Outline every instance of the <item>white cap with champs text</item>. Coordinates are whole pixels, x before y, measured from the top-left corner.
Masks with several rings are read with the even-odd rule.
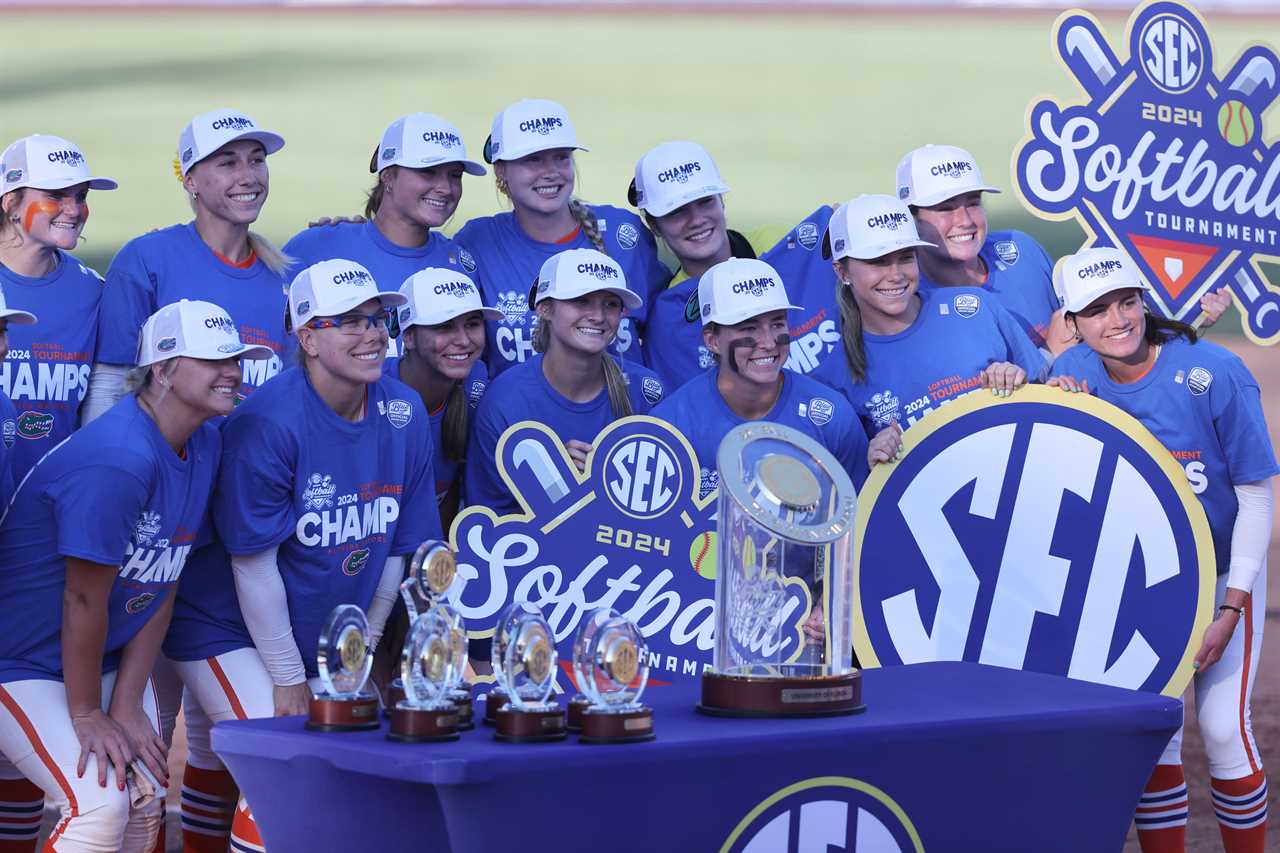
[[[730,190],[722,180],[718,168],[708,152],[700,144],[684,141],[675,141],[661,144],[647,152],[637,163],[633,180],[628,191],[628,201],[653,216],[661,217],[686,204],[714,195],[720,195]]]
[[[888,195],[863,194],[838,207],[829,221],[822,245],[822,257],[837,260],[847,257],[862,260],[872,260],[905,248],[935,245],[919,238],[915,221],[905,203]]]
[[[975,192],[1001,193],[999,189],[985,184],[975,160],[969,152],[954,146],[929,144],[913,150],[903,157],[896,170],[897,197],[908,205],[928,207],[966,193]]]
[[[540,270],[533,301],[534,305],[548,298],[562,300],[572,299],[598,291],[606,291],[619,297],[627,309],[636,310],[644,304],[642,298],[627,287],[625,275],[620,265],[607,255],[593,249],[571,249],[559,253],[546,260]]]
[[[270,155],[284,147],[284,139],[276,133],[260,128],[253,119],[238,110],[220,109],[195,116],[182,131],[178,145],[178,157],[181,174],[185,177],[191,167],[231,142],[243,139],[255,140],[262,144],[266,154]]]
[[[551,149],[564,148],[590,151],[578,143],[575,129],[564,107],[554,101],[538,99],[524,99],[503,109],[494,119],[490,136],[485,144],[484,157],[487,162],[494,163],[500,160],[517,160],[530,154]]]
[[[235,357],[254,360],[270,358],[274,353],[268,346],[243,344],[234,322],[223,308],[211,302],[184,299],[159,308],[144,324],[139,337],[138,366],[145,366],[180,356],[206,360],[221,360]]]
[[[393,308],[406,304],[407,298],[397,291],[381,291],[370,272],[363,266],[353,261],[342,259],[334,259],[319,262],[299,272],[289,287],[288,298],[292,329],[296,331],[315,317],[331,317],[343,314],[371,299],[378,299],[384,307]]]
[[[24,187],[47,190],[58,190],[85,183],[94,190],[112,190],[118,188],[118,183],[110,178],[91,176],[86,160],[79,148],[68,140],[56,136],[36,134],[20,139],[8,146],[0,157],[0,195]]]
[[[467,158],[466,147],[456,127],[437,115],[418,112],[396,119],[385,130],[370,165],[370,171],[375,173],[393,165],[415,168],[428,168],[449,163],[459,163],[468,174],[480,176],[487,174],[485,167]]]
[[[790,303],[781,277],[771,265],[758,259],[731,258],[713,266],[702,275],[698,287],[698,295],[702,326],[712,323],[730,326],[771,311],[796,309],[800,307]]]
[[[1058,267],[1058,280],[1061,286],[1061,294],[1066,311],[1077,314],[1099,298],[1113,291],[1127,289],[1150,290],[1132,260],[1123,252],[1117,249],[1104,247],[1086,248],[1062,259]]]
[[[400,292],[406,299],[406,304],[399,309],[399,322],[402,329],[415,325],[432,326],[448,322],[456,317],[473,312],[480,312],[485,319],[498,321],[504,319],[503,311],[483,306],[480,294],[473,281],[465,274],[449,269],[428,267],[414,274],[401,285]]]

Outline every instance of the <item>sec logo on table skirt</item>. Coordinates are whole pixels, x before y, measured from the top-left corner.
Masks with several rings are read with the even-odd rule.
[[[968,660],[1178,696],[1192,675],[1191,659],[1211,615],[1215,562],[1207,519],[1180,466],[1141,424],[1114,406],[1086,395],[1029,385],[1005,400],[974,392],[935,411],[903,433],[906,452],[899,463],[876,466],[861,493],[855,567],[855,648],[863,666],[942,660]]]

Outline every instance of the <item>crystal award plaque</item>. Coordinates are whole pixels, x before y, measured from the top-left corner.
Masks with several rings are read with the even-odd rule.
[[[500,668],[495,668],[495,676],[508,698],[507,704],[496,712],[496,738],[508,742],[530,742],[560,740],[566,736],[564,710],[551,698],[557,663],[557,654],[554,637],[546,620],[536,608],[525,602],[515,602],[508,608],[499,624],[493,640],[493,655]]]
[[[574,644],[573,668],[576,680],[588,703],[582,714],[581,742],[599,744],[640,742],[654,739],[652,709],[639,702],[647,682],[649,670],[644,639],[635,623],[610,608],[594,611],[584,622]]]
[[[460,612],[446,602],[440,601],[432,609],[443,617],[450,627],[454,660],[459,673],[464,673],[469,659],[469,640],[467,635],[465,621]],[[460,731],[474,728],[473,710],[470,687],[460,676],[458,681],[449,692],[449,698],[455,705],[459,716],[458,727]]]
[[[404,742],[442,741],[458,739],[458,713],[452,694],[462,675],[462,667],[455,650],[455,641],[449,620],[438,609],[434,608],[417,617],[413,622],[402,653],[401,674],[406,696],[391,710],[391,728],[388,738]]]
[[[834,457],[812,438],[777,423],[751,422],[730,430],[716,454],[720,476],[717,539],[720,550],[716,580],[716,632],[712,670],[703,674],[700,712],[732,716],[816,716],[846,714],[863,710],[860,673],[852,664],[852,565],[856,494],[849,477]]]
[[[456,575],[456,557],[445,542],[438,540],[424,540],[409,560],[406,578],[400,585],[399,592],[406,609],[410,625],[422,614],[444,598]],[[388,686],[386,711],[388,715],[398,702],[406,697],[402,676],[396,676]]]
[[[317,670],[324,692],[312,696],[309,706],[308,729],[325,731],[337,731],[370,729],[379,727],[377,696],[364,690],[371,670],[373,659],[367,618],[359,606],[344,604],[334,609],[320,633],[317,650]]]

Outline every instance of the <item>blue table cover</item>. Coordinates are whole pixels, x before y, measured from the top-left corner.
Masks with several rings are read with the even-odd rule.
[[[941,662],[864,671],[866,712],[855,716],[799,719],[725,719],[699,715],[689,687],[652,687],[644,697],[655,709],[656,741],[637,745],[587,746],[573,736],[561,743],[512,745],[494,741],[492,728],[480,725],[453,743],[405,745],[386,740],[385,731],[313,734],[298,717],[229,722],[214,727],[213,744],[250,801],[269,853],[336,851],[718,851],[739,830],[733,851],[807,853],[800,811],[790,831],[771,842],[757,824],[788,808],[785,799],[762,811],[757,810],[780,791],[819,777],[840,777],[876,789],[898,809],[879,820],[905,815],[926,851],[1060,851],[1077,853],[1121,850],[1140,793],[1163,747],[1182,720],[1181,703],[1175,699],[1039,674],[966,663]],[[819,852],[893,850],[893,844],[874,846],[856,828],[852,810],[847,827],[835,827],[848,846],[817,846]],[[901,850],[917,849],[900,826],[891,828]]]

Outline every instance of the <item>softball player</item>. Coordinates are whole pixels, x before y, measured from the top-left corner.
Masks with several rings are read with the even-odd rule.
[[[9,305],[44,317],[38,329],[12,329],[8,358],[0,366],[0,387],[18,409],[21,441],[13,442],[14,432],[4,436],[12,451],[15,477],[20,479],[42,455],[72,433],[86,389],[98,332],[97,321],[102,290],[102,277],[67,253],[75,248],[88,218],[88,191],[116,189],[116,181],[91,175],[84,156],[73,143],[55,136],[33,135],[13,142],[0,157],[0,279]],[[0,791],[0,800],[10,800]]]
[[[980,386],[1005,395],[1031,379],[1038,381],[1045,369],[1045,359],[1008,312],[985,292],[972,288],[918,289],[917,249],[931,245],[920,239],[905,203],[887,195],[862,195],[839,207],[832,217],[821,251],[830,258],[837,277],[845,359],[824,361],[816,377],[846,394],[870,437],[869,459],[872,465],[893,459],[901,449],[901,431],[936,406]]]
[[[462,174],[482,176],[488,173],[482,165],[467,158],[465,145],[456,127],[438,115],[415,113],[396,119],[385,129],[368,167],[377,179],[368,196],[363,220],[330,222],[301,231],[285,244],[284,251],[294,262],[295,272],[322,260],[345,257],[363,265],[380,282],[402,282],[426,267],[442,268],[478,279],[476,264],[471,254],[438,230],[452,217],[463,195]]]
[[[246,395],[280,371],[284,339],[282,290],[288,260],[262,236],[249,230],[258,217],[269,193],[269,175],[266,158],[283,147],[283,137],[259,127],[251,118],[236,110],[221,109],[194,117],[180,135],[176,165],[195,214],[194,221],[145,234],[128,242],[113,259],[103,289],[97,353],[84,417],[87,421],[107,410],[121,394],[123,378],[134,358],[139,327],[147,316],[161,306],[185,298],[211,300],[225,307],[245,340],[271,348],[272,359],[244,363],[243,390]]]
[[[485,302],[503,312],[503,320],[489,322],[486,360],[491,378],[534,357],[534,318],[525,296],[546,260],[569,248],[592,248],[613,258],[624,271],[629,288],[643,299],[668,279],[669,273],[658,261],[653,237],[634,213],[606,205],[588,205],[572,197],[576,179],[574,150],[589,150],[578,143],[574,127],[563,106],[548,100],[522,100],[502,110],[495,119],[484,149],[485,159],[493,164],[498,190],[512,203],[513,211],[470,220],[454,237],[475,256],[484,275],[479,283]],[[623,320],[610,351],[629,360],[640,360],[637,329],[644,327],[645,309],[641,303]]]
[[[838,314],[830,268],[818,250],[819,239],[832,213],[828,206],[820,207],[793,228],[763,228],[747,236],[727,228],[723,196],[728,190],[714,161],[702,146],[691,142],[668,142],[653,148],[638,161],[628,195],[630,202],[643,210],[647,226],[673,254],[679,268],[666,286],[650,295],[647,326],[655,332],[643,340],[645,360],[669,388],[677,388],[715,364],[713,353],[704,345],[697,301],[700,278],[709,268],[730,258],[757,258],[757,248],[771,247],[760,256],[790,284],[789,291],[798,307],[789,317],[791,341],[784,366],[797,373],[809,373],[834,352],[839,340]]]
[[[762,260],[731,258],[712,267],[700,277],[697,291],[704,346],[716,358],[716,367],[702,373],[669,396],[652,413],[676,426],[691,443],[700,464],[701,493],[705,495],[719,485],[715,459],[721,441],[730,429],[746,421],[763,420],[785,424],[813,437],[839,460],[859,488],[867,475],[867,438],[848,402],[814,379],[782,368],[789,347],[789,312],[796,310],[777,271]]]
[[[185,581],[164,648],[188,690],[188,762],[207,780],[224,771],[209,745],[210,721],[306,713],[312,686],[317,686],[316,647],[322,624],[337,604],[354,603],[366,609],[376,646],[403,575],[403,556],[441,533],[433,486],[431,426],[416,392],[382,372],[392,311],[407,301],[400,293],[380,291],[367,269],[342,259],[319,262],[300,273],[289,288],[289,310],[303,365],[282,373],[239,406],[223,427],[224,453],[212,513],[229,561],[221,566],[200,564]],[[226,802],[204,796],[183,807],[188,848],[200,830],[206,831],[208,848],[225,847]],[[230,846],[235,850],[262,850],[252,817],[242,802],[234,817]],[[200,805],[210,809],[203,819],[196,817]]]
[[[0,638],[0,752],[62,811],[45,849],[64,851],[148,851],[155,841],[167,779],[165,743],[158,732],[156,703],[148,679],[173,608],[172,594],[207,508],[220,453],[220,433],[208,420],[230,412],[240,380],[239,359],[270,356],[268,349],[243,345],[226,313],[210,302],[184,301],[159,309],[142,328],[136,390],[96,422],[70,436],[39,461],[24,480],[0,523],[0,593],[8,605],[7,629]],[[146,804],[131,807],[131,795],[149,794]]]
[[[1238,358],[1215,344],[1200,341],[1190,327],[1145,313],[1142,293],[1148,288],[1128,257],[1115,249],[1089,249],[1064,259],[1062,269],[1067,325],[1086,345],[1073,347],[1055,362],[1050,382],[1072,390],[1089,390],[1139,419],[1182,463],[1208,517],[1217,556],[1216,614],[1194,659],[1198,670],[1194,680],[1198,721],[1208,754],[1213,802],[1226,853],[1263,853],[1267,816],[1267,782],[1252,732],[1250,700],[1262,645],[1266,600],[1266,557],[1272,526],[1272,477],[1279,472],[1263,414],[1258,383]],[[1144,853],[1183,852],[1188,798],[1180,756],[1181,730],[1170,741],[1140,801],[1135,820]]]
[[[945,145],[925,145],[906,154],[897,166],[895,184],[899,198],[909,205],[921,237],[932,244],[918,251],[920,289],[961,286],[979,288],[996,296],[1037,346],[1056,356],[1077,341],[1064,328],[1060,297],[1053,285],[1053,263],[1045,250],[1029,235],[1017,230],[989,232],[982,194],[1001,191],[985,184],[973,156],[961,148]],[[1202,326],[1212,326],[1231,303],[1227,287],[1203,297],[1201,307],[1208,315]]]
[[[467,503],[490,507],[497,515],[519,511],[518,504],[498,472],[495,455],[499,439],[508,427],[522,420],[537,420],[549,426],[565,443],[567,451],[580,470],[584,468],[593,438],[614,419],[648,412],[663,396],[663,384],[652,372],[633,361],[617,362],[606,350],[619,331],[625,313],[642,308],[642,299],[628,288],[623,268],[611,257],[590,249],[569,249],[544,262],[534,288],[528,290],[528,306],[538,315],[533,344],[537,355],[493,379],[476,414],[465,475]]]

